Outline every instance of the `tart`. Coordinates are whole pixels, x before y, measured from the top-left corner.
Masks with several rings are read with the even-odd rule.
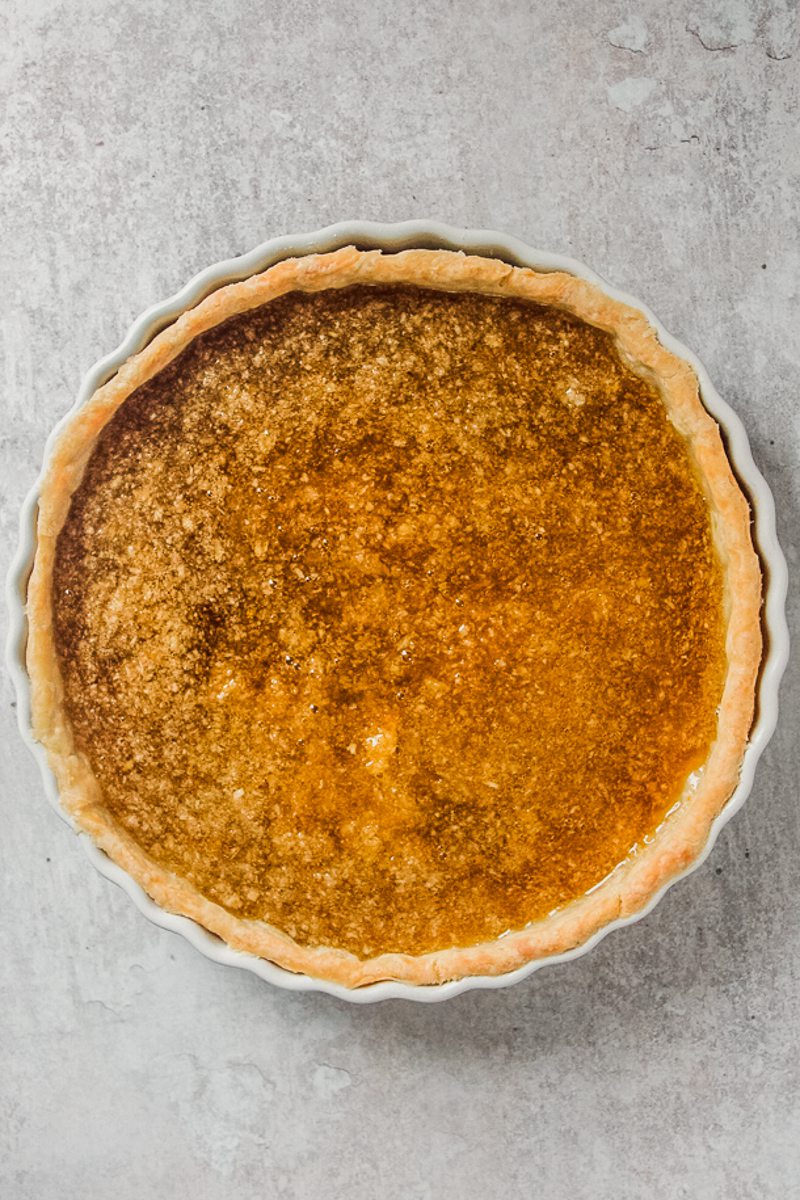
[[[232,945],[295,971],[356,987],[386,978],[428,985],[473,974],[499,974],[576,946],[615,918],[636,912],[701,852],[715,817],[735,789],[752,719],[760,655],[760,569],[750,538],[750,512],[690,366],[664,348],[644,316],[579,278],[446,251],[364,252],[351,248],[289,260],[210,295],[129,360],[70,420],[50,457],[41,491],[35,563],[27,592],[34,734],[46,748],[66,812],[163,907],[194,919]]]

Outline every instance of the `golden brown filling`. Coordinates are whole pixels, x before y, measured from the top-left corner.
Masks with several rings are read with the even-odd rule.
[[[70,717],[115,818],[151,856],[238,916],[263,919],[308,945],[335,945],[362,956],[475,943],[518,928],[587,891],[655,830],[714,739],[724,668],[721,586],[704,495],[656,389],[621,363],[610,336],[556,310],[511,300],[398,288],[357,288],[313,295],[293,294],[207,333],[124,404],[100,437],[59,539],[56,572],[56,631]]]

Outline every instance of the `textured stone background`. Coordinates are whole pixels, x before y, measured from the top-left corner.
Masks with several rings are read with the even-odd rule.
[[[650,303],[672,331],[701,353],[721,391],[746,419],[757,459],[776,493],[783,544],[796,569],[800,507],[798,26],[796,0],[552,3],[548,0],[208,2],[193,0],[5,0],[0,6],[0,447],[0,547],[5,563],[15,538],[16,508],[35,475],[47,430],[69,405],[83,370],[118,341],[132,318],[205,265],[275,235],[353,216],[390,220],[422,215],[506,230],[576,256]],[[213,966],[179,939],[149,926],[124,895],[94,873],[73,837],[46,805],[37,772],[15,732],[8,681],[2,687],[2,919],[0,923],[0,1194],[10,1200],[175,1198],[544,1196],[549,1199],[800,1196],[798,705],[800,682],[796,665],[785,681],[782,725],[765,756],[751,801],[723,834],[709,864],[674,890],[651,917],[568,968],[551,968],[506,993],[472,994],[437,1008],[388,1003],[370,1009],[274,991],[254,978]]]

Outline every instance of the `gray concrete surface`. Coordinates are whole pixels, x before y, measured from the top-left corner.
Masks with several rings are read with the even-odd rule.
[[[580,258],[651,304],[670,329],[702,355],[721,391],[745,418],[758,461],[775,491],[783,544],[796,571],[800,498],[800,280],[797,4],[691,0],[563,4],[514,0],[203,2],[196,0],[4,0],[0,5],[0,482],[3,570],[15,537],[16,508],[35,474],[47,431],[69,404],[83,370],[117,342],[132,318],[204,265],[275,235],[354,216],[388,220],[424,216],[503,229]],[[0,1194],[9,1200],[272,1197],[545,1197],[549,1200],[800,1197],[798,705],[800,680],[795,664],[783,686],[783,719],[746,808],[724,832],[710,862],[638,926],[613,936],[577,965],[549,969],[506,993],[473,994],[433,1009],[393,1003],[364,1010],[319,997],[295,997],[209,963],[178,938],[150,927],[121,892],[95,875],[74,839],[46,805],[35,767],[15,733],[9,682],[2,682],[2,917],[0,921]]]

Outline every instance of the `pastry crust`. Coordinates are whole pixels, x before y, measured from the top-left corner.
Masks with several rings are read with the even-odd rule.
[[[408,250],[392,254],[349,247],[331,253],[286,260],[247,280],[221,288],[177,320],[125,364],[73,417],[54,446],[41,487],[35,562],[28,589],[28,669],[32,683],[33,733],[45,748],[60,791],[62,806],[82,829],[163,908],[192,918],[235,948],[270,960],[287,969],[357,987],[388,978],[426,986],[470,975],[498,975],[577,946],[614,919],[634,914],[702,852],[712,823],[736,787],[754,711],[755,688],[762,650],[760,626],[761,572],[751,539],[749,505],[734,477],[717,426],[700,401],[697,377],[690,365],[663,347],[643,314],[607,296],[599,287],[564,272],[542,273],[452,251]],[[232,316],[260,306],[290,291],[401,283],[434,289],[511,296],[556,306],[612,334],[624,360],[658,386],[671,421],[687,443],[708,500],[716,549],[723,570],[728,670],[718,718],[718,733],[697,783],[661,828],[656,838],[589,893],[546,918],[492,942],[420,955],[384,954],[364,961],[341,949],[304,947],[266,923],[240,919],[204,897],[190,883],[155,863],[109,814],[88,760],[77,747],[66,712],[53,627],[53,575],[57,539],[99,433],[126,399],[183,351],[194,338]]]

